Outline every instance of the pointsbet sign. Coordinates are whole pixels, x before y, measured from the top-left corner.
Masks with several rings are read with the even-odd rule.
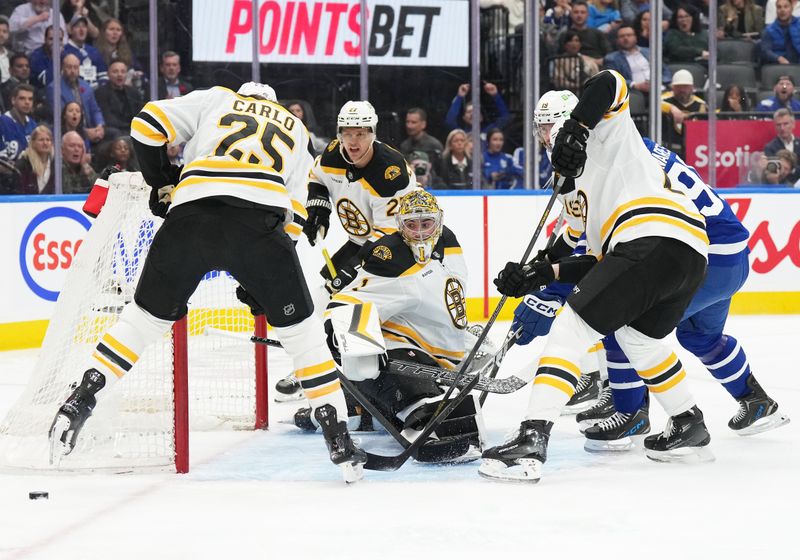
[[[464,67],[468,65],[469,43],[469,2],[465,0],[367,0],[368,63],[375,65],[441,66]],[[359,0],[260,0],[258,9],[259,33],[259,56],[262,63],[327,64],[359,64],[361,51],[361,10]],[[253,9],[251,0],[193,0],[193,60],[201,61],[249,62],[252,58]]]

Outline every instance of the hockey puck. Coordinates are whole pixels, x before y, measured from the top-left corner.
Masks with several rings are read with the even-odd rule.
[[[30,492],[29,493],[29,499],[32,500],[49,499],[49,493],[45,491],[32,491]]]

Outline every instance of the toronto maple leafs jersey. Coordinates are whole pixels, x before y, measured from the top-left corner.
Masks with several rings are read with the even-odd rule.
[[[373,142],[373,154],[369,163],[362,169],[347,163],[341,153],[338,140],[333,140],[315,161],[309,180],[308,191],[310,196],[328,196],[332,205],[334,215],[338,217],[350,240],[359,245],[363,245],[365,241],[377,239],[386,234],[396,231],[395,217],[401,196],[417,188],[415,177],[401,154],[387,145],[378,141]]]
[[[328,310],[338,306],[371,303],[377,307],[383,335],[388,349],[408,349],[427,354],[443,367],[452,369],[463,359],[465,346],[464,331],[467,325],[465,290],[467,275],[467,268],[460,245],[452,231],[444,226],[442,235],[434,248],[431,260],[423,265],[416,263],[409,248],[398,232],[384,236],[370,248],[357,277],[343,290],[332,297]]]
[[[708,259],[710,265],[722,265],[733,262],[739,262],[741,253],[745,251],[749,252],[748,245],[749,232],[736,216],[728,203],[703,181],[695,169],[686,163],[676,154],[646,137],[644,143],[651,154],[659,163],[671,181],[672,187],[685,193],[693,202],[698,211],[705,217],[707,234],[709,239]]]
[[[205,90],[199,90],[178,98],[148,102],[131,123],[131,135],[139,142],[152,146],[185,142],[184,157],[187,162],[171,195],[171,207],[202,198],[217,196],[233,197],[259,204],[286,209],[286,230],[294,240],[299,238],[307,214],[304,207],[308,176],[314,160],[309,135],[303,123],[282,106],[274,102],[242,96],[229,89],[218,86]]]

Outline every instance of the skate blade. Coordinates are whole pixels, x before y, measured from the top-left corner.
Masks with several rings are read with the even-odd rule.
[[[710,462],[715,461],[715,457],[707,445],[702,447],[686,447],[665,451],[656,451],[645,448],[645,455],[650,459],[657,462],[668,463],[679,463],[692,464]]]
[[[615,453],[626,452],[632,450],[634,446],[633,438],[627,437],[616,440],[592,440],[587,438],[584,443],[584,450],[591,453]]]
[[[282,403],[287,402],[292,402],[299,401],[305,399],[303,391],[296,393],[288,394],[280,393],[276,391],[276,392],[273,398],[274,402]]]
[[[340,465],[342,471],[344,482],[348,484],[352,484],[363,479],[363,463],[344,463]]]
[[[786,415],[779,412],[776,412],[768,416],[760,419],[750,426],[747,427],[740,430],[736,430],[735,433],[740,436],[751,436],[775,429],[790,422],[790,418]]]
[[[590,409],[596,404],[598,399],[594,397],[594,399],[582,403],[571,405],[565,405],[561,412],[561,416],[574,415],[585,411]]]
[[[504,482],[527,483],[539,483],[541,476],[541,471],[542,463],[535,459],[521,459],[517,460],[517,465],[508,467],[501,461],[490,459],[484,459],[478,470],[480,476],[487,479]]]

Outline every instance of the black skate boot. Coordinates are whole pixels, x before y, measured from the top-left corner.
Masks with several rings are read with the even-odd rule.
[[[74,448],[79,434],[85,422],[91,415],[96,403],[95,394],[106,385],[105,376],[96,369],[89,369],[84,374],[81,382],[61,406],[52,423],[49,434],[50,444],[50,464],[58,464],[62,456],[68,455]]]
[[[687,411],[669,418],[664,432],[646,437],[644,443],[646,456],[654,461],[667,462],[702,462],[713,461],[714,457],[708,447],[711,438],[703,420],[703,414],[696,405]]]
[[[553,423],[542,420],[526,420],[521,423],[518,433],[514,439],[499,446],[488,449],[482,453],[482,463],[479,469],[479,474],[486,478],[507,481],[515,481],[537,483],[541,477],[541,468],[546,459],[547,447],[550,433]]]
[[[564,407],[562,411],[562,415],[566,415],[575,414],[586,410],[592,407],[600,395],[602,384],[599,371],[595,371],[582,374],[577,384],[576,391]]]
[[[576,420],[579,425],[579,430],[583,433],[588,427],[608,418],[613,415],[616,411],[613,404],[612,392],[608,380],[604,380],[602,388],[598,399],[592,407],[576,415]]]
[[[633,413],[622,413],[617,411],[609,417],[592,426],[588,427],[584,432],[586,438],[584,449],[589,452],[617,452],[630,450],[634,445],[633,437],[642,436],[650,432],[649,409],[649,403],[646,402],[644,406]]]
[[[349,393],[345,392],[346,402],[348,410],[348,415],[347,426],[350,431],[358,431],[369,432],[374,431],[373,416],[359,404]],[[315,432],[319,426],[312,417],[312,409],[309,407],[304,407],[297,410],[294,415],[293,420],[294,425],[304,431],[311,432]]]
[[[335,464],[341,466],[345,482],[350,483],[360,480],[363,476],[363,465],[366,461],[366,453],[354,444],[348,431],[346,422],[338,421],[336,409],[330,403],[317,408],[314,412],[314,417],[321,427],[331,460]]]
[[[746,383],[751,390],[748,394],[737,399],[739,403],[739,410],[729,421],[728,426],[740,436],[753,435],[777,428],[789,422],[790,418],[778,410],[778,403],[769,397],[751,373]]]
[[[275,386],[276,392],[274,398],[274,402],[287,402],[299,400],[305,397],[300,383],[297,379],[293,372],[287,376],[277,382]]]

